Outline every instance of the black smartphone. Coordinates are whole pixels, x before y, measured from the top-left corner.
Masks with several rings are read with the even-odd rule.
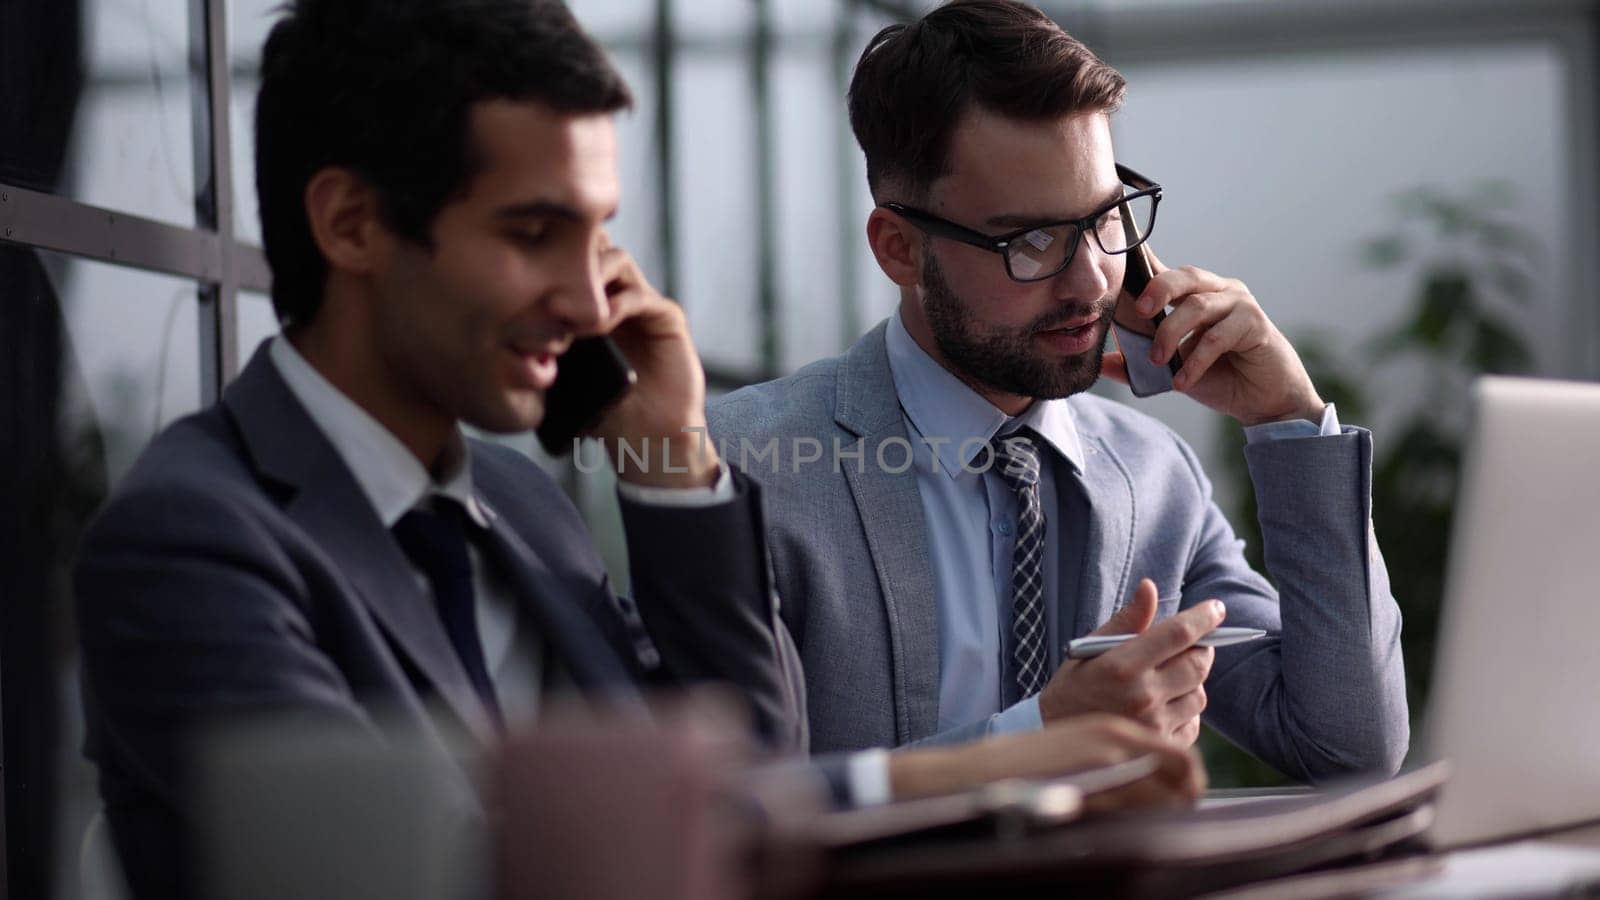
[[[1154,276],[1145,245],[1139,244],[1127,252],[1124,280],[1112,318],[1112,330],[1118,349],[1123,353],[1131,391],[1137,397],[1149,397],[1172,390],[1174,377],[1182,367],[1181,355],[1175,352],[1165,366],[1152,363],[1149,356],[1156,330],[1165,317],[1165,312],[1159,311],[1150,319],[1139,315],[1135,306],[1136,300]],[[1123,221],[1131,242],[1138,235],[1130,212],[1123,208]]]
[[[536,430],[537,438],[547,453],[559,457],[572,451],[574,441],[597,422],[603,413],[627,392],[637,381],[637,375],[613,340],[605,335],[576,340],[559,359],[556,379],[546,394],[544,416]]]

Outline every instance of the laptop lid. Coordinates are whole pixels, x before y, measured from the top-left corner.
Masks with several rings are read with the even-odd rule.
[[[1600,385],[1490,376],[1475,383],[1472,422],[1454,524],[1424,749],[1430,759],[1451,758],[1454,775],[1441,794],[1433,841],[1440,846],[1455,846],[1600,818]]]

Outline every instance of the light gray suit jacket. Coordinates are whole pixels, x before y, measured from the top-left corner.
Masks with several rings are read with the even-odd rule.
[[[1215,596],[1228,607],[1227,625],[1265,628],[1269,638],[1216,651],[1205,720],[1229,739],[1291,777],[1316,781],[1348,773],[1397,770],[1409,745],[1399,614],[1370,524],[1371,437],[1365,430],[1347,427],[1342,435],[1255,443],[1245,449],[1263,525],[1265,560],[1279,590],[1248,566],[1191,448],[1157,420],[1112,401],[1081,393],[1069,401],[1087,454],[1083,483],[1091,509],[1081,582],[1064,608],[1063,630],[1079,636],[1099,626],[1128,599],[1138,578],[1152,577],[1161,589],[1160,617]],[[939,692],[938,614],[926,526],[914,469],[895,474],[874,463],[879,442],[908,438],[880,324],[840,357],[819,361],[784,379],[742,389],[710,404],[710,433],[725,449],[724,458],[762,484],[767,502],[768,536],[784,616],[804,661],[813,752],[977,737],[986,723],[937,735]],[[796,465],[796,438],[817,440],[825,450],[821,462]],[[848,451],[864,439],[867,464],[832,465],[835,442]],[[778,456],[755,456],[776,437]],[[886,454],[892,470],[903,456],[892,447]]]

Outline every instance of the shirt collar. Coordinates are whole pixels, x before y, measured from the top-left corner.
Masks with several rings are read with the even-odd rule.
[[[351,472],[387,529],[429,496],[440,495],[459,502],[479,527],[488,528],[489,517],[474,495],[469,454],[458,426],[446,446],[442,478],[434,480],[416,457],[386,428],[326,379],[281,334],[273,339],[268,352],[281,377]]]
[[[1069,404],[1063,399],[1037,400],[1018,417],[1007,416],[932,358],[909,334],[897,311],[891,318],[885,335],[890,368],[902,408],[925,441],[932,439],[942,469],[953,478],[981,452],[981,444],[973,438],[991,441],[997,434],[1008,435],[1022,426],[1030,428],[1080,472],[1084,471],[1084,452]]]

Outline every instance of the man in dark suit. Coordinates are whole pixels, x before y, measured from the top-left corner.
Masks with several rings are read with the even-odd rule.
[[[257,124],[257,167],[264,240],[283,334],[262,347],[215,405],[161,433],[121,485],[87,538],[75,572],[90,758],[96,763],[113,838],[137,894],[172,897],[192,889],[186,851],[187,750],[197,731],[220,720],[284,710],[381,741],[420,735],[444,749],[455,736],[491,744],[508,723],[532,719],[550,694],[575,691],[594,704],[636,708],[638,684],[730,683],[748,701],[761,734],[781,750],[807,748],[802,673],[770,583],[758,491],[696,440],[704,424],[704,377],[680,308],[651,289],[625,252],[609,245],[603,227],[619,203],[613,114],[631,103],[626,85],[560,3],[519,0],[300,0],[274,28],[265,45]],[[638,372],[639,382],[593,429],[607,444],[658,447],[650,465],[618,467],[635,599],[616,598],[576,510],[544,472],[514,452],[463,436],[462,423],[503,434],[538,425],[561,356],[576,336],[610,334]],[[1193,796],[1201,777],[1191,757],[1133,726],[1099,721],[1077,731],[971,749],[839,760],[823,767],[844,801],[945,790],[1003,774],[1047,774],[1156,750],[1165,766],[1128,801]]]

